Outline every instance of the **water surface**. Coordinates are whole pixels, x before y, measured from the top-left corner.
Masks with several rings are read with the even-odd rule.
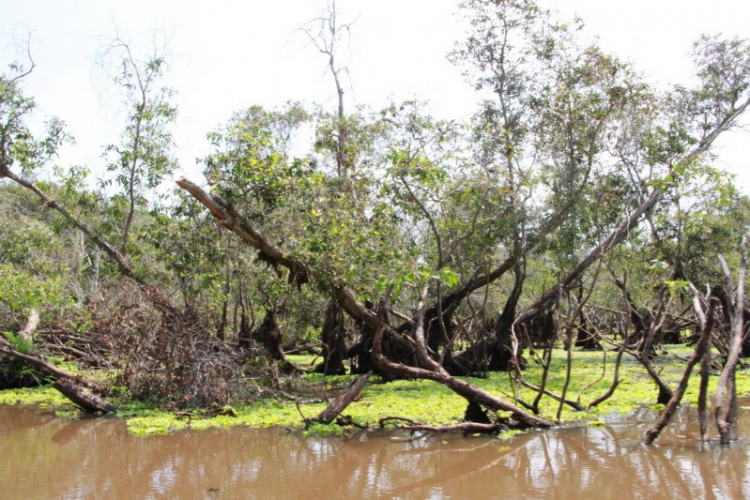
[[[747,425],[740,420],[741,440],[729,447],[698,444],[694,411],[683,411],[653,447],[644,447],[638,442],[654,416],[647,413],[637,416],[634,423],[611,421],[604,427],[577,427],[525,434],[508,441],[482,437],[430,436],[407,440],[390,433],[360,434],[350,438],[306,439],[281,429],[232,428],[228,430],[188,431],[166,436],[134,437],[127,433],[124,421],[108,417],[66,421],[34,408],[0,405],[0,499],[262,499],[401,498],[405,499],[562,498],[628,499],[633,498],[750,498],[750,451]]]

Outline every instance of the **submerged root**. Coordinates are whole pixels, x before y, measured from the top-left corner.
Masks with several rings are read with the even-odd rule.
[[[464,422],[440,426],[420,423],[408,418],[396,416],[389,416],[379,420],[379,427],[384,428],[389,427],[401,430],[418,431],[423,431],[437,433],[462,432],[465,434],[473,434],[477,433],[486,434],[495,434],[512,428],[500,422],[488,423]]]

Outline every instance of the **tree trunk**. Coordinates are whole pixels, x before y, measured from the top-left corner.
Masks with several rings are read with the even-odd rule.
[[[95,413],[99,412],[106,413],[113,413],[117,411],[116,407],[110,403],[74,383],[70,378],[61,378],[54,383],[54,387],[76,405],[86,412],[91,413]]]
[[[252,340],[264,347],[270,358],[278,363],[282,371],[289,373],[298,372],[302,371],[296,366],[287,360],[282,347],[282,335],[277,322],[275,312],[270,309],[266,311],[264,319],[258,328],[251,333]]]
[[[323,345],[323,352],[322,350],[323,361],[315,369],[315,371],[327,375],[341,375],[347,373],[343,361],[347,351],[345,339],[346,333],[343,312],[337,302],[332,299],[326,309],[324,322],[321,333],[321,338]]]
[[[710,346],[710,339],[715,306],[715,302],[711,299],[708,311],[705,316],[702,322],[701,335],[700,339],[686,367],[683,375],[676,390],[667,403],[665,408],[654,425],[645,433],[643,440],[644,444],[651,444],[668,424],[676,411],[686,390],[690,376],[695,365],[703,359]]]
[[[90,226],[80,221],[76,218],[64,207],[55,200],[51,198],[34,183],[18,176],[6,168],[0,176],[9,178],[17,183],[33,192],[44,201],[46,205],[56,210],[77,228],[86,234],[97,246],[111,257],[118,266],[122,274],[132,279],[141,285],[147,284],[136,275],[127,258],[106,241]]]
[[[744,289],[746,269],[746,254],[747,236],[744,235],[741,246],[741,263],[738,282],[736,287],[734,303],[730,303],[731,332],[729,353],[723,369],[718,381],[715,396],[714,412],[721,443],[728,444],[735,437],[736,429],[736,415],[737,409],[735,375],[743,342],[744,324]],[[727,290],[734,290],[729,268],[723,256],[719,255],[720,264],[727,283]]]
[[[488,371],[507,371],[514,358],[514,340],[511,328],[515,328],[519,351],[525,347],[529,341],[546,343],[555,338],[557,329],[553,315],[550,311],[546,311],[539,317],[527,317],[523,323],[513,325],[512,316],[502,314],[487,327],[488,333],[484,334],[485,339],[481,340],[464,351],[445,359],[445,369],[454,376],[465,376],[473,374],[482,374]],[[526,360],[520,354],[515,361],[521,371],[525,368]]]
[[[252,331],[251,337],[254,341],[263,346],[273,359],[278,361],[287,362],[282,347],[282,337],[277,322],[275,313],[269,309],[266,313],[259,327]]]
[[[575,346],[587,350],[601,350],[602,347],[597,338],[596,334],[587,326],[588,324],[587,317],[582,307],[579,312],[579,321],[577,329],[577,333],[575,342]],[[584,287],[583,282],[580,282],[577,290],[578,300],[579,304],[584,299]]]
[[[252,313],[252,305],[248,305],[244,293],[244,286],[240,285],[239,290],[239,299],[238,301],[240,309],[240,322],[238,334],[238,347],[242,349],[246,349],[250,347],[252,342],[252,331],[254,324],[254,316]],[[248,315],[248,309],[250,309],[250,313],[253,318],[252,324]]]
[[[104,388],[99,385],[74,374],[58,368],[44,360],[36,356],[20,353],[14,350],[7,342],[0,340],[0,354],[12,356],[38,369],[52,377],[58,378],[53,386],[74,403],[85,411],[110,413],[116,411],[116,407],[89,391],[104,392]]]
[[[514,420],[530,427],[548,428],[553,426],[552,422],[532,415],[499,397],[464,381],[453,377],[439,365],[433,369],[429,369],[396,363],[386,358],[381,349],[386,324],[384,320],[376,330],[373,341],[372,356],[376,365],[382,370],[399,375],[404,377],[431,380],[442,384],[467,400],[483,406],[492,411],[511,411]]]
[[[30,309],[29,316],[27,322],[23,329],[19,330],[19,335],[25,339],[30,342],[33,340],[33,335],[37,328],[39,324],[40,320],[39,312],[35,309]]]
[[[358,341],[348,349],[347,356],[351,361],[350,370],[352,374],[364,374],[370,371],[380,376],[385,380],[391,380],[398,377],[391,373],[380,369],[374,361],[371,355],[376,329],[369,322],[359,321],[360,337]],[[381,342],[381,350],[388,358],[410,366],[418,363],[413,348],[404,338],[386,331]],[[367,300],[364,305],[369,311],[373,310],[373,304]]]

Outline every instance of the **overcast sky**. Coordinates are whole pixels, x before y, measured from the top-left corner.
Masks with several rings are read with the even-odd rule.
[[[95,59],[98,52],[116,30],[136,47],[147,47],[157,30],[170,46],[168,84],[178,92],[177,101],[180,112],[175,132],[182,175],[201,177],[195,159],[209,152],[204,135],[225,123],[234,111],[257,103],[270,108],[292,99],[335,106],[335,90],[325,66],[326,61],[296,28],[323,12],[325,0],[52,0],[1,0],[0,9],[0,64],[24,58],[19,45],[31,30],[31,50],[37,67],[26,83],[27,94],[36,97],[40,116],[58,116],[65,121],[77,144],[65,148],[59,160],[61,165],[84,164],[96,172],[102,172],[102,146],[116,141],[124,123],[118,114],[119,98],[111,89]],[[434,114],[446,118],[466,118],[474,109],[476,95],[445,56],[465,31],[454,0],[337,0],[344,20],[356,19],[345,61],[352,80],[347,85],[347,104],[385,105],[389,98],[400,100],[415,97],[429,101]],[[628,60],[653,81],[664,85],[687,81],[691,76],[690,45],[701,32],[750,37],[750,0],[634,0],[619,2],[596,0],[548,0],[543,4],[556,7],[564,18],[579,14],[585,20],[589,36],[598,36],[602,47]],[[720,165],[736,173],[743,189],[750,194],[750,132],[743,130],[720,142]]]

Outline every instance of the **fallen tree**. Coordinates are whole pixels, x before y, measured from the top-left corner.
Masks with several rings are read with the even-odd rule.
[[[0,338],[0,354],[11,356],[39,370],[55,380],[54,387],[76,405],[87,412],[94,413],[98,412],[107,413],[115,412],[117,408],[95,393],[103,394],[107,392],[103,386],[80,376],[59,368],[55,366],[38,356],[22,353],[16,350],[4,339]]]
[[[281,266],[289,270],[289,282],[299,284],[314,280],[319,288],[331,295],[351,317],[374,329],[375,334],[371,353],[377,366],[389,373],[396,375],[431,380],[443,384],[469,401],[474,401],[492,411],[511,411],[520,422],[531,427],[552,427],[552,423],[528,413],[501,398],[461,380],[455,378],[427,354],[424,333],[424,303],[420,306],[416,325],[410,337],[414,345],[418,361],[423,367],[409,366],[387,360],[382,354],[383,333],[387,330],[394,336],[398,335],[384,319],[382,314],[357,302],[354,293],[342,283],[322,274],[315,274],[307,264],[286,255],[283,250],[268,241],[228,203],[220,198],[211,194],[196,184],[183,178],[177,181],[178,185],[192,195],[209,209],[221,225],[238,235],[243,241],[259,251],[259,256],[265,261],[277,266]]]

